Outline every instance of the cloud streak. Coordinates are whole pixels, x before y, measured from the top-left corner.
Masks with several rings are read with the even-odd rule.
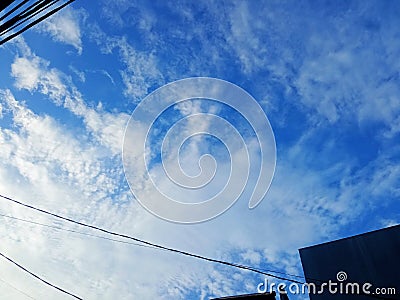
[[[69,7],[41,22],[35,28],[36,31],[43,34],[49,35],[54,41],[73,46],[76,50],[79,55],[82,54],[83,47],[82,44],[82,35],[81,24],[85,22],[86,16],[83,10],[76,10],[70,7]]]

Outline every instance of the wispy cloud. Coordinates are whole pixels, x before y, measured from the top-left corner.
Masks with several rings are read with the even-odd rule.
[[[28,56],[15,57],[12,69],[17,88],[47,95],[51,101],[68,109],[85,122],[88,136],[83,139],[88,143],[85,149],[81,141],[66,132],[49,116],[39,117],[15,99],[10,91],[3,91],[3,103],[8,105],[14,117],[14,122],[20,128],[17,132],[3,131],[5,146],[2,153],[8,160],[6,169],[15,168],[14,175],[2,181],[5,192],[30,200],[26,193],[17,192],[12,182],[24,179],[29,187],[36,192],[35,201],[42,206],[58,211],[61,201],[69,200],[69,206],[61,205],[68,213],[110,228],[122,229],[150,240],[215,257],[221,256],[220,249],[224,249],[223,258],[228,253],[244,252],[242,260],[248,260],[250,248],[259,253],[260,261],[275,262],[287,255],[282,249],[295,249],[306,241],[317,240],[333,229],[336,213],[327,206],[320,195],[325,194],[329,197],[334,191],[327,193],[323,178],[318,174],[292,169],[279,173],[273,189],[269,195],[271,199],[252,212],[247,209],[247,202],[242,199],[228,212],[216,220],[190,227],[166,223],[150,215],[131,201],[121,207],[113,202],[131,198],[127,189],[118,189],[121,178],[122,166],[110,167],[116,160],[104,159],[103,145],[111,149],[114,154],[118,152],[127,115],[110,113],[89,108],[81,95],[63,72],[50,67],[50,63],[29,51],[25,51]],[[51,257],[54,263],[65,265],[55,257],[67,257],[75,262],[71,267],[81,276],[89,277],[86,270],[92,270],[96,265],[100,289],[94,290],[88,285],[78,288],[87,295],[111,295],[110,284],[102,274],[113,274],[110,280],[121,282],[120,276],[127,276],[139,285],[118,285],[118,290],[126,295],[161,296],[167,299],[173,296],[183,298],[187,290],[199,288],[198,283],[205,292],[217,294],[232,293],[236,288],[232,279],[227,277],[227,270],[213,269],[212,264],[208,273],[200,272],[204,265],[195,263],[190,273],[182,273],[182,268],[188,259],[177,257],[173,264],[168,260],[162,261],[168,254],[158,255],[159,259],[154,260],[154,253],[115,247],[97,243],[88,246],[84,240],[73,240],[75,251],[67,256],[61,254],[64,249],[68,249],[69,241],[61,238]],[[114,249],[114,271],[110,271],[107,259],[103,265],[98,265],[98,260],[109,251],[110,247]],[[26,80],[22,72],[18,72],[28,62],[37,75],[31,80]],[[97,253],[88,261],[81,263],[85,256],[83,249],[96,248]],[[124,261],[129,253],[140,251],[140,261],[130,258],[128,266]],[[198,111],[201,107],[180,107],[183,113]],[[281,230],[292,233],[283,242],[280,235]],[[315,234],[314,228],[322,224],[326,231]],[[289,260],[279,266],[291,268],[294,262]],[[130,269],[141,270],[136,276],[127,273]],[[226,278],[216,287],[211,285],[219,278]],[[87,142],[92,135],[101,143]],[[307,188],[299,188],[296,184],[300,179]],[[53,235],[46,234],[43,238],[49,243]],[[288,171],[293,179],[288,189]],[[147,278],[138,275],[148,269]],[[188,123],[188,126],[199,127],[197,123]],[[169,288],[174,277],[174,289]],[[292,250],[288,256],[297,256]],[[57,142],[46,142],[49,138]],[[197,243],[190,237],[197,237]],[[211,124],[203,124],[206,129]],[[203,147],[195,143],[193,147]],[[272,260],[272,252],[277,258]],[[311,211],[314,217],[308,217]],[[151,287],[143,290],[139,287]],[[333,218],[327,218],[331,213]]]
[[[117,49],[122,66],[120,70],[120,74],[125,87],[124,94],[135,102],[139,101],[151,91],[151,87],[162,84],[165,81],[157,66],[157,58],[153,53],[149,53],[137,50],[127,39],[126,37],[109,36],[96,25],[91,26],[91,37],[100,48],[103,53],[109,55],[116,49]]]
[[[48,96],[50,100],[57,105],[65,107],[77,116],[82,118],[88,128],[101,143],[112,149],[113,153],[119,153],[122,148],[123,130],[129,116],[122,113],[115,116],[109,113],[99,113],[94,109],[87,106],[83,99],[81,94],[72,83],[71,78],[64,73],[54,68],[50,68],[50,63],[34,54],[24,44],[23,48],[26,55],[16,57],[11,67],[12,71],[11,74],[15,79],[15,86],[19,89],[26,89],[32,92],[37,91]],[[25,71],[30,69],[30,73]]]
[[[400,173],[396,140],[399,134],[398,67],[399,48],[394,13],[383,19],[377,18],[368,3],[356,2],[337,7],[333,10],[305,4],[288,6],[280,3],[259,6],[254,2],[232,2],[225,5],[204,1],[195,6],[183,3],[138,5],[130,1],[116,1],[109,4],[121,8],[108,11],[105,4],[103,14],[110,22],[103,26],[90,24],[84,28],[80,25],[84,17],[75,10],[68,10],[40,29],[56,41],[71,45],[83,55],[70,67],[52,60],[43,51],[33,51],[23,39],[15,39],[5,51],[12,51],[9,82],[3,83],[0,94],[0,111],[3,115],[0,132],[0,188],[2,192],[27,202],[74,218],[169,246],[209,256],[291,273],[301,273],[297,248],[399,221],[397,201]],[[193,75],[206,75],[233,79],[259,99],[268,99],[264,106],[276,131],[278,151],[277,172],[266,199],[254,210],[247,210],[248,189],[228,212],[209,222],[187,226],[169,223],[156,218],[140,206],[131,193],[124,178],[121,156],[124,129],[130,112],[114,110],[114,98],[103,105],[87,96],[84,84],[74,84],[74,77],[85,83],[85,74],[104,67],[89,65],[83,45],[92,43],[103,58],[117,58],[103,74],[118,87],[121,79],[126,97],[136,103],[155,88],[170,80]],[[86,298],[109,299],[117,296],[128,299],[193,299],[255,291],[260,277],[164,252],[67,234],[7,220],[0,231],[2,242],[0,248],[25,265]],[[22,277],[27,292],[39,299],[59,299],[59,294],[42,286],[5,264],[0,276],[20,287]],[[215,147],[199,137],[182,150],[182,165],[190,172],[197,171],[198,156]],[[70,226],[17,207],[0,202],[1,212],[57,225]],[[222,113],[218,108],[195,101],[179,104],[174,112],[185,116],[200,112]],[[222,131],[215,123],[186,121],[183,129],[171,142],[178,144],[180,137],[194,129]],[[156,160],[151,173],[167,186],[165,174]],[[132,144],[133,158],[143,156],[141,145]],[[40,112],[37,100],[47,107],[58,110],[53,114]],[[139,138],[148,133],[139,121],[135,129]],[[158,154],[154,143],[145,148],[150,156]],[[142,174],[137,174],[137,186],[147,187]],[[227,161],[221,160],[219,165],[226,176]],[[159,140],[163,127],[152,133]],[[216,185],[210,187],[210,194],[218,192]],[[123,33],[123,28],[129,28],[133,35]],[[109,24],[119,25],[110,29]]]
[[[86,76],[84,71],[81,71],[79,70],[75,67],[71,65],[70,64],[69,68],[72,72],[72,73],[76,75],[76,76],[79,80],[80,82],[84,83],[86,80]]]
[[[68,7],[40,23],[35,28],[38,32],[46,34],[52,37],[53,40],[59,42],[69,45],[73,46],[77,50],[78,54],[81,54],[83,49],[82,40],[82,34],[81,25],[84,21],[86,17],[86,13],[82,10],[76,10],[70,7]]]

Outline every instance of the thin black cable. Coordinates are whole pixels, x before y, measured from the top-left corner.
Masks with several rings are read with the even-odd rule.
[[[9,6],[14,2],[17,0],[2,0],[2,2],[0,4],[0,12],[7,8]]]
[[[36,7],[44,2],[48,2],[50,0],[39,0],[30,5],[21,12],[18,13],[4,23],[0,25],[0,31],[3,35],[4,34],[6,29],[8,31],[12,26],[21,20],[23,20],[27,16],[32,13],[36,11]]]
[[[87,236],[106,240],[110,241],[115,242],[132,245],[136,246],[149,248],[153,249],[157,249],[155,248],[150,246],[123,240],[114,239],[99,235],[92,234],[84,232],[52,225],[42,223],[12,216],[0,213],[1,218],[2,217],[11,219],[32,224],[57,230],[69,232]]]
[[[52,0],[37,0],[37,1],[33,3],[17,14],[14,18],[19,19],[20,19],[24,18],[24,14],[28,14],[32,11],[35,11],[36,7],[43,4],[43,3],[51,1]]]
[[[137,242],[156,248],[195,258],[215,263],[229,266],[249,271],[271,277],[285,281],[291,282],[303,285],[306,283],[303,282],[284,277],[271,274],[271,271],[266,272],[260,269],[244,265],[237,264],[225,261],[215,259],[199,255],[176,249],[149,242],[141,239],[107,230],[93,225],[87,224],[65,217],[59,215],[30,205],[0,194],[0,198],[2,198],[6,200],[17,204],[40,212],[63,220],[72,223],[82,226],[90,228],[101,232],[120,237],[136,241]],[[374,298],[388,300],[397,300],[392,298],[382,297],[375,295],[362,293],[356,295],[367,296]],[[318,287],[322,286],[317,283],[313,283]],[[319,280],[317,281],[324,282],[323,280]],[[308,280],[311,278],[306,278],[304,279]]]
[[[65,3],[59,6],[53,10],[47,13],[34,21],[30,23],[20,30],[15,33],[10,35],[4,39],[0,41],[0,45],[1,45],[12,39],[21,34],[30,28],[39,23],[45,19],[49,17],[63,8],[75,1],[76,0],[70,0]]]
[[[13,216],[0,213],[0,217],[8,218],[10,219],[28,223],[57,230],[59,230],[78,234],[93,237],[111,241],[126,244],[143,247],[149,248],[157,250],[163,250],[158,248],[142,244],[126,241],[114,239],[103,236],[88,233],[56,226],[42,223]],[[304,276],[296,275],[278,271],[274,270],[270,270],[259,268],[254,268],[261,271],[279,274],[286,275],[293,277],[301,278],[306,279]],[[313,279],[313,280],[318,281],[317,279]],[[306,278],[309,279],[311,278]]]
[[[24,23],[35,17],[35,16],[39,14],[60,0],[55,0],[54,2],[50,2],[45,4],[45,6],[40,8],[33,13],[34,12],[30,13],[29,14],[26,18],[21,19],[18,23],[12,26],[10,26],[6,29],[0,33],[0,36],[6,35],[9,32],[18,27]]]
[[[30,271],[12,259],[0,252],[0,256],[1,256],[18,267],[19,268],[27,273],[41,281],[47,285],[48,285],[60,291],[73,297],[77,299],[83,300],[83,298],[81,298],[51,283],[40,277],[34,273]]]
[[[38,0],[38,1],[34,3],[30,6],[21,12],[19,14],[20,18],[25,18],[25,17],[30,15],[49,3],[54,2],[54,0]]]
[[[31,296],[23,291],[17,288],[8,282],[4,280],[1,278],[0,277],[0,282],[2,282],[6,285],[19,292],[20,293],[33,300],[37,300]]]
[[[13,202],[17,204],[40,212],[63,220],[72,223],[89,228],[105,233],[116,236],[132,240],[156,248],[161,249],[183,255],[211,262],[229,266],[249,271],[282,280],[300,284],[304,284],[305,283],[296,280],[287,278],[280,276],[275,275],[255,268],[250,266],[242,265],[220,260],[207,257],[168,247],[157,244],[150,242],[124,234],[122,234],[111,231],[92,225],[81,222],[50,212],[49,211],[32,206],[6,196],[0,194],[0,197],[6,200]]]
[[[26,4],[29,0],[25,0],[23,1],[14,7],[9,11],[2,16],[0,17],[0,21],[1,21],[6,18],[21,7]]]
[[[61,0],[53,0],[51,1],[44,1],[43,3],[39,3],[36,5],[38,6],[33,9],[29,11],[24,14],[19,15],[17,19],[13,20],[15,19],[9,20],[14,24],[10,24],[6,26],[6,29],[0,33],[0,36],[2,36],[23,24],[42,12],[55,4]],[[7,21],[4,25],[8,22],[10,21]]]

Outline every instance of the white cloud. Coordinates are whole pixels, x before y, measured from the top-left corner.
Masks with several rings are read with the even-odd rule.
[[[84,71],[81,71],[74,67],[75,66],[70,65],[69,68],[76,76],[79,80],[80,82],[84,83],[86,80],[86,75]]]
[[[280,170],[276,181],[267,199],[254,211],[247,210],[247,202],[242,199],[228,212],[215,220],[193,226],[182,226],[161,221],[133,203],[119,205],[109,198],[109,190],[121,183],[115,173],[109,172],[99,149],[92,143],[83,146],[76,137],[61,129],[57,123],[48,116],[37,116],[13,98],[9,91],[3,91],[3,100],[12,109],[17,130],[1,130],[2,146],[0,153],[3,163],[0,174],[1,190],[22,200],[84,221],[147,239],[152,241],[201,254],[230,260],[236,251],[240,251],[244,263],[256,264],[261,261],[293,272],[294,265],[298,264],[297,254],[292,252],[287,255],[283,249],[293,249],[319,239],[330,230],[335,230],[335,211],[331,219],[323,212],[329,209],[329,201],[318,200],[319,195],[329,196],[336,193],[326,189],[322,175],[284,167]],[[241,273],[165,252],[121,245],[89,238],[83,239],[72,234],[58,234],[38,227],[9,222],[4,227],[1,250],[10,253],[17,260],[56,283],[87,298],[108,299],[117,294],[122,298],[139,297],[143,299],[155,298],[168,299],[174,298],[183,299],[187,290],[200,289],[206,295],[226,295],[241,291],[256,291],[251,281],[242,290],[237,283],[249,279]],[[49,291],[27,277],[23,288],[38,299],[48,292],[55,298],[60,297],[56,292]],[[2,203],[1,210],[21,217],[32,218],[32,212]],[[6,273],[15,285],[19,285],[18,271],[6,269]],[[42,142],[49,138],[60,144],[61,151],[56,150],[53,143]],[[35,214],[33,219],[48,223],[50,219]],[[118,197],[131,198],[126,190],[119,192]],[[27,253],[23,250],[26,244],[36,245]],[[60,177],[59,167],[67,173]],[[7,235],[8,230],[14,232],[14,236]],[[316,226],[325,230],[315,232]],[[88,278],[84,282],[77,278]],[[302,189],[296,184],[302,182]]]
[[[80,24],[86,18],[86,14],[81,10],[75,10],[69,7],[60,11],[54,15],[40,23],[34,28],[38,31],[50,35],[55,41],[63,43],[69,45],[73,46],[78,52],[80,55],[82,52],[82,36]]]
[[[367,28],[362,20],[375,19],[374,14],[368,3],[355,4],[343,19],[328,18],[323,21],[326,25],[322,30],[309,30],[303,33],[308,35],[307,41],[303,46],[305,55],[301,59],[301,63],[298,74],[294,82],[300,97],[300,101],[307,107],[318,112],[319,117],[324,118],[333,124],[341,122],[357,122],[360,127],[370,124],[382,124],[387,127],[388,134],[392,136],[397,129],[396,120],[400,114],[400,104],[399,94],[400,90],[396,76],[398,68],[398,55],[400,47],[397,37],[397,31],[393,29],[393,18],[384,18],[379,21],[379,25],[375,28]],[[317,14],[313,23],[321,22],[323,17]]]
[[[394,82],[384,80],[385,75],[376,70],[382,69],[382,61],[372,59],[370,51],[374,51],[372,47],[364,50],[355,50],[356,45],[350,44],[334,54],[327,49],[318,56],[307,59],[302,66],[299,78],[296,82],[302,97],[302,102],[310,108],[315,108],[321,116],[325,117],[332,123],[351,118],[358,120],[361,125],[373,122],[381,122],[391,128],[391,125],[400,112],[400,108],[398,96],[400,92],[398,85]],[[370,62],[362,68],[356,68],[363,64],[363,60]]]
[[[92,109],[67,75],[51,66],[50,62],[34,54],[19,40],[18,55],[11,66],[16,88],[42,93],[59,106],[69,110],[84,123],[84,135],[76,136],[51,116],[35,114],[21,99],[17,100],[11,91],[3,90],[0,95],[0,102],[5,114],[12,114],[12,125],[0,129],[0,190],[8,195],[76,219],[180,249],[240,263],[259,264],[290,273],[299,273],[299,259],[295,249],[338,236],[343,225],[369,207],[369,202],[364,200],[365,193],[375,196],[398,195],[399,167],[388,158],[382,157],[352,174],[352,165],[347,161],[339,162],[323,170],[311,169],[305,158],[308,148],[302,138],[280,154],[276,176],[266,199],[254,210],[247,210],[246,194],[227,212],[215,220],[190,226],[177,225],[160,220],[148,213],[133,200],[124,180],[120,158],[123,131],[129,114],[105,111],[100,106]],[[210,294],[222,296],[239,292],[255,292],[256,286],[248,274],[165,252],[119,244],[68,234],[62,234],[36,226],[7,221],[0,232],[1,250],[55,283],[89,299],[109,299],[117,296],[122,299],[184,299],[188,290],[197,290],[206,300]],[[335,53],[325,53],[314,62],[306,58],[296,83],[307,107],[316,108],[320,115],[335,123],[348,114],[355,113],[361,122],[373,116],[373,111],[378,109],[377,102],[371,106],[369,101],[349,105],[329,89],[311,90],[313,72],[322,83],[333,83],[339,95],[349,95],[354,84],[364,87],[358,80],[343,86],[335,82],[350,71],[356,58],[345,50]],[[163,82],[154,56],[136,50],[123,38],[104,38],[103,51],[110,53],[116,48],[126,69],[121,74],[126,86],[125,92],[136,100],[148,92],[153,82]],[[251,55],[259,45],[258,35],[252,34],[251,17],[238,9],[233,11],[238,24],[232,26],[234,33],[231,42],[239,47],[237,52],[244,69],[248,73],[258,70],[257,63],[265,63],[264,58]],[[16,286],[21,286],[38,299],[60,299],[62,295],[46,287],[6,265],[0,274]],[[397,91],[396,86],[382,84],[385,90],[368,90],[390,100],[387,108],[376,113],[377,120],[391,120],[397,106],[396,99],[389,96]],[[64,226],[65,224],[3,202],[0,206],[2,212]],[[177,107],[183,115],[198,112],[199,108],[196,103]],[[215,129],[208,123],[187,122],[187,128]],[[205,147],[200,140],[191,145],[191,154],[199,154]],[[142,156],[141,148],[134,144],[131,149],[133,157]],[[142,174],[138,174],[136,185],[145,185]],[[251,39],[249,47],[241,50],[245,45],[248,32]],[[138,122],[137,135],[146,134]],[[160,169],[155,169],[156,176],[164,176]],[[314,91],[319,96],[322,101],[314,100]],[[314,130],[309,136],[318,135],[320,131]]]
[[[122,113],[115,115],[105,112],[100,112],[87,106],[82,98],[82,96],[73,85],[71,78],[62,72],[54,68],[50,68],[50,63],[32,53],[26,45],[22,46],[18,45],[25,55],[21,57],[16,57],[11,67],[12,71],[11,74],[15,79],[15,86],[19,89],[26,89],[32,92],[37,91],[48,96],[55,104],[64,106],[77,116],[82,118],[88,128],[101,143],[109,148],[115,154],[120,153],[122,148],[122,141],[124,129],[128,118],[127,114]],[[30,71],[28,74],[26,70]]]
[[[115,84],[115,82],[112,76],[105,70],[100,70],[97,72],[99,72],[103,75],[107,77],[114,86]]]
[[[230,34],[227,35],[228,43],[236,52],[237,57],[243,67],[243,71],[246,75],[251,73],[267,63],[266,58],[267,49],[268,45],[261,41],[262,34],[265,24],[257,18],[254,18],[254,10],[250,11],[249,8],[250,3],[242,1],[234,4],[234,7],[229,15],[230,20]]]
[[[102,154],[94,148],[89,146],[86,149],[68,133],[58,126],[54,120],[48,116],[39,117],[16,100],[9,90],[0,92],[1,98],[12,113],[15,126],[20,129],[17,133],[6,129],[2,130],[2,137],[4,144],[1,153],[8,158],[8,162],[18,169],[21,175],[41,189],[43,193],[50,192],[53,186],[61,184],[63,180],[73,177],[76,185],[89,185],[91,180],[84,174],[88,172],[95,178],[99,171],[99,167],[97,163],[91,163],[91,158],[97,157]],[[58,179],[59,183],[52,182]]]
[[[157,66],[157,60],[155,55],[150,52],[139,51],[128,41],[126,37],[112,37],[108,36],[97,26],[91,26],[91,37],[101,49],[104,54],[111,54],[115,48],[117,49],[119,54],[120,60],[124,67],[120,71],[121,78],[125,86],[124,94],[135,102],[139,102],[145,96],[149,93],[152,86],[162,84],[164,81],[163,77]]]
[[[388,219],[384,219],[382,220],[381,221],[381,226],[385,228],[388,227],[395,226],[399,224],[399,220]]]
[[[249,264],[253,265],[257,265],[260,264],[262,256],[261,257],[260,253],[251,249],[249,249],[242,253],[242,256],[245,261],[249,261]]]
[[[142,31],[146,35],[146,39],[154,41],[158,36],[152,31],[152,29],[157,18],[152,12],[146,9],[146,5],[132,1],[126,0],[111,1],[113,2],[106,1],[102,3],[101,11],[104,18],[114,27],[123,28],[127,26],[131,26]],[[136,18],[126,18],[133,10],[137,11]]]
[[[39,74],[40,62],[37,57],[30,60],[24,57],[17,58],[12,66],[12,75],[17,79],[15,84],[17,88],[24,88],[30,91],[34,90],[37,86],[38,81],[40,73]]]
[[[330,230],[333,222],[315,209],[315,204],[324,207],[325,203],[306,202],[314,199],[322,192],[328,195],[334,192],[326,191],[320,174],[299,173],[291,169],[292,183],[287,186],[287,174],[280,174],[269,195],[270,199],[252,211],[247,210],[247,202],[242,199],[229,211],[215,220],[192,226],[183,226],[165,222],[149,214],[135,202],[119,202],[119,198],[132,199],[127,188],[118,191],[114,201],[110,197],[120,184],[121,164],[110,170],[110,165],[119,160],[104,160],[103,151],[95,141],[84,140],[87,145],[63,129],[50,116],[38,116],[14,98],[10,91],[2,91],[2,103],[11,109],[16,130],[5,129],[1,130],[2,146],[0,153],[3,163],[0,174],[1,189],[4,193],[59,213],[115,230],[120,231],[173,247],[213,257],[219,257],[230,260],[235,252],[245,253],[243,260],[271,262],[275,267],[291,268],[299,262],[292,258],[283,260],[287,255],[297,257],[296,251],[287,254],[284,249],[295,249],[308,241],[318,240]],[[231,294],[238,290],[252,292],[251,282],[244,287],[238,287],[230,270],[171,254],[152,250],[112,244],[108,242],[81,238],[69,235],[58,235],[40,228],[30,229],[21,224],[12,223],[7,226],[15,226],[15,237],[7,237],[6,233],[11,227],[6,227],[1,250],[9,252],[18,260],[68,289],[89,298],[100,298],[107,299],[117,294],[122,298],[138,297],[144,299],[159,297],[163,299],[184,298],[187,290],[200,289],[205,294],[224,295]],[[121,136],[115,135],[122,127],[122,116],[88,108],[77,90],[64,87],[61,72],[49,68],[47,63],[37,65],[46,67],[39,70],[39,82],[19,86],[29,88],[44,93],[84,119],[88,135],[94,134],[109,147],[120,142]],[[31,218],[33,213],[17,207],[6,206],[3,202],[2,210],[17,216]],[[29,280],[26,289],[38,298],[42,297],[43,287]],[[28,242],[35,245],[35,251],[24,253],[24,245]],[[307,194],[295,184],[300,180],[306,184]],[[10,272],[13,283],[18,283],[16,270]],[[326,227],[325,231],[316,233],[314,228],[322,225]],[[45,80],[51,74],[59,75],[55,81]],[[35,215],[35,220],[49,222],[49,219]],[[281,240],[281,232],[287,232],[286,240]],[[84,282],[76,283],[77,278],[89,278]],[[271,260],[270,253],[275,253],[277,259]],[[51,86],[52,82],[62,85],[56,88]],[[49,259],[45,263],[41,259],[44,255]],[[53,90],[64,91],[66,95],[60,92],[49,93]],[[197,111],[198,107],[192,107],[190,111]],[[66,273],[75,275],[65,278]],[[183,113],[189,109],[181,107]],[[199,124],[189,123],[193,127]],[[260,253],[258,257],[252,251]]]
[[[68,93],[67,88],[62,82],[68,80],[66,76],[55,69],[49,69],[49,62],[41,58],[30,52],[30,50],[25,48],[25,44],[22,49],[22,52],[26,52],[24,56],[17,56],[11,66],[11,74],[15,79],[15,86],[19,89],[26,89],[31,92],[38,90],[44,94],[49,95],[59,106],[63,101],[63,100]]]

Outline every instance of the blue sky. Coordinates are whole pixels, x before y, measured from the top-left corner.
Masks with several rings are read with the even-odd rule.
[[[400,42],[399,23],[400,3],[396,1],[263,1],[198,1],[83,1],[77,0],[74,4],[0,48],[0,193],[75,219],[172,247],[238,263],[293,274],[302,274],[298,248],[400,223],[400,168]],[[265,199],[253,211],[247,208],[248,190],[228,212],[210,221],[191,225],[176,224],[159,219],[143,208],[132,194],[125,178],[122,161],[122,147],[125,127],[132,112],[145,96],[167,83],[194,76],[207,76],[229,81],[241,87],[254,97],[267,115],[275,135],[277,156],[275,176]],[[212,297],[254,292],[264,277],[168,253],[51,230],[1,217],[1,251],[47,279],[87,299],[207,299]],[[212,101],[195,102],[172,110],[152,130],[155,139],[148,147],[149,155],[154,158],[154,177],[164,174],[156,167],[160,156],[157,135],[164,133],[174,116],[203,112],[213,112],[229,120],[246,135],[248,125],[230,109],[216,106]],[[63,299],[63,295],[26,276],[6,262],[1,262],[0,279],[24,291],[35,299]],[[183,161],[189,169],[207,150],[224,163],[224,152],[218,152],[218,141],[204,138],[189,146]],[[0,201],[0,213],[75,229],[70,225]],[[0,289],[7,299],[30,299],[0,280]],[[186,124],[211,129],[211,123]]]

